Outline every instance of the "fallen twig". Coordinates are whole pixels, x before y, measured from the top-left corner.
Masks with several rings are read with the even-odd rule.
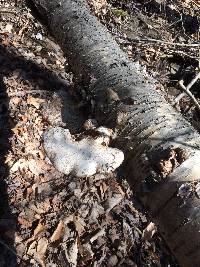
[[[191,87],[195,84],[200,77],[200,71],[192,80],[188,85],[187,87],[184,86],[183,81],[184,80],[179,81],[179,83],[178,83],[180,87],[181,87],[184,92],[180,94],[175,98],[173,103],[172,104],[173,106],[177,104],[184,96],[188,95],[191,99],[194,105],[200,110],[200,105],[194,96],[190,91]]]
[[[158,43],[166,45],[180,46],[183,47],[200,47],[200,43],[194,43],[190,44],[182,43],[177,43],[165,41],[157,39],[147,38],[140,38],[142,39],[127,37],[127,40],[131,42],[149,42]]]
[[[191,88],[197,81],[200,77],[200,71],[192,80],[188,85],[187,88],[187,90],[190,90]]]
[[[195,1],[193,1],[191,0],[191,4],[192,3],[198,7],[199,9],[200,5]]]
[[[199,111],[200,111],[200,105],[194,96],[190,91],[190,90],[187,89],[184,85],[182,79],[179,83],[179,84],[184,92],[191,98],[191,100],[195,106],[196,106]]]
[[[7,14],[5,13],[17,15],[17,12],[16,11],[8,10],[0,10],[0,13],[3,13]]]

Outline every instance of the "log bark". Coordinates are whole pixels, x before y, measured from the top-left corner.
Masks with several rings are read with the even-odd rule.
[[[130,60],[126,54],[122,51],[106,28],[91,14],[87,3],[83,0],[31,0],[32,4],[42,20],[47,26],[52,35],[62,48],[74,72],[80,74],[86,73],[94,77],[96,81],[90,89],[94,103],[96,117],[107,126],[116,127],[118,134],[115,145],[125,153],[124,171],[129,182],[138,193],[139,197],[153,219],[157,224],[161,233],[182,267],[200,267],[200,199],[198,193],[200,173],[200,136],[186,120],[170,106],[157,88],[157,82],[147,74],[143,68]]]

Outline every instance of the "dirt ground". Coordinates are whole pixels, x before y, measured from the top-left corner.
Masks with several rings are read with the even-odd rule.
[[[179,267],[171,254],[155,226],[149,219],[125,179],[121,170],[112,173],[108,176],[100,175],[82,179],[72,176],[66,176],[56,170],[45,155],[42,138],[43,133],[48,127],[57,125],[69,129],[73,133],[83,132],[83,122],[92,115],[88,110],[84,95],[84,88],[73,83],[73,74],[67,70],[67,63],[60,49],[48,35],[45,29],[34,19],[24,1],[0,1],[0,60],[1,64],[0,73],[0,175],[0,196],[0,267],[29,266],[55,267],[66,266],[121,266],[144,267]],[[121,46],[134,61],[138,61],[162,84],[159,88],[167,98],[193,125],[199,131],[200,127],[199,112],[189,97],[185,96],[175,103],[176,98],[182,91],[177,84],[182,78],[187,86],[199,71],[199,46],[191,46],[199,42],[199,1],[124,1],[88,0],[92,10],[108,28]],[[200,96],[198,80],[191,89],[197,100]],[[180,43],[191,44],[185,46]]]

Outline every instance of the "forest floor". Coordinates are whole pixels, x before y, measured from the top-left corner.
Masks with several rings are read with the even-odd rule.
[[[151,222],[121,173],[111,173],[108,180],[104,175],[83,179],[65,175],[57,171],[46,157],[42,143],[43,132],[50,126],[61,126],[70,129],[74,134],[83,131],[83,123],[89,117],[87,105],[81,97],[73,81],[73,74],[67,71],[67,63],[60,49],[48,35],[45,29],[34,19],[24,1],[2,0],[0,4],[0,110],[0,179],[0,267],[29,266],[55,267],[66,266],[121,266],[144,267],[179,267],[168,249],[155,225]],[[92,11],[108,28],[121,46],[134,61],[146,66],[147,71],[160,82],[160,88],[167,100],[187,118],[199,132],[200,128],[199,111],[188,96],[183,96],[179,102],[176,97],[182,93],[181,86],[176,84],[183,79],[186,86],[193,80],[199,71],[199,47],[196,45],[199,41],[200,10],[199,1],[171,1],[97,0],[88,0]],[[200,97],[199,84],[197,80],[190,90],[198,101]],[[77,111],[81,112],[82,116],[77,116]]]

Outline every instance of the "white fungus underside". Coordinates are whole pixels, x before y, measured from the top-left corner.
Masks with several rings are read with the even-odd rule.
[[[61,172],[67,175],[71,173],[79,177],[91,176],[97,173],[108,173],[114,170],[120,166],[124,159],[124,153],[118,149],[109,147],[101,144],[103,143],[105,144],[104,140],[108,138],[108,136],[101,136],[95,139],[91,137],[87,137],[79,141],[75,141],[68,130],[60,127],[54,127],[46,131],[44,135],[44,148],[47,155],[50,160],[55,167]]]

